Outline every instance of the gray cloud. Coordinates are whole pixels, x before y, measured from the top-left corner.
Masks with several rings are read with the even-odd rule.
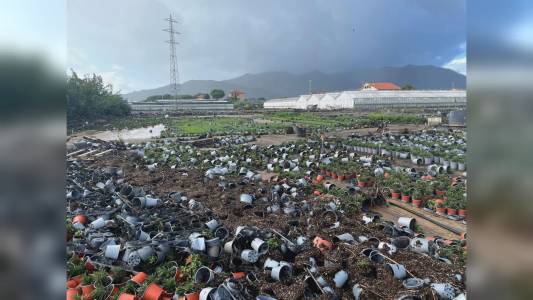
[[[324,0],[270,1],[231,0],[223,1],[194,0],[166,1],[130,0],[98,1],[70,0],[68,8],[68,33],[69,53],[78,53],[69,57],[69,64],[76,69],[109,72],[113,71],[122,88],[128,90],[158,86],[168,82],[168,46],[163,42],[168,38],[163,29],[166,25],[163,19],[172,12],[180,22],[177,29],[180,30],[178,52],[181,81],[193,79],[226,79],[246,73],[273,71],[303,72],[314,70],[329,72],[345,71],[361,66],[395,66],[407,64],[432,64],[441,65],[462,54],[459,45],[465,42],[465,4],[463,0],[441,0],[437,1],[405,0],[328,1]],[[80,60],[80,52],[85,59]]]

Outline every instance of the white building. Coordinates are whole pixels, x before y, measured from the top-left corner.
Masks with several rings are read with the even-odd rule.
[[[264,108],[271,109],[297,109],[306,110],[315,109],[324,110],[347,109],[357,109],[400,108],[411,108],[415,107],[432,108],[466,107],[466,91],[462,90],[358,90],[356,91],[348,91],[307,95],[302,95],[299,97],[274,99],[268,100],[264,103]]]

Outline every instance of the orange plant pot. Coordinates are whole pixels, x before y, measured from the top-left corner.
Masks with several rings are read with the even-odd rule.
[[[436,191],[436,195],[440,196],[444,196],[445,195],[445,191],[438,191],[440,190]]]
[[[401,201],[407,203],[410,201],[410,196],[408,195],[402,195],[401,197]]]
[[[316,182],[319,183],[323,181],[324,180],[324,176],[322,175],[318,175],[316,178]]]
[[[81,287],[83,298],[85,300],[92,300],[91,294],[94,289],[95,289],[93,285],[86,285]]]
[[[422,203],[422,200],[418,199],[413,199],[412,202],[413,206],[417,207],[421,207]]]
[[[244,278],[246,274],[243,272],[233,272],[232,275],[234,279],[238,280]]]
[[[322,238],[318,236],[316,236],[313,241],[313,245],[317,248],[322,252],[325,252],[331,250],[333,245],[332,244],[331,242]]]
[[[132,281],[140,285],[146,280],[147,276],[147,274],[143,272],[139,272],[131,278]]]
[[[83,215],[76,215],[72,220],[73,223],[77,223],[78,222],[82,224],[86,224],[87,222],[87,216]]]
[[[450,215],[456,215],[457,213],[457,209],[449,208],[447,208],[447,214]]]
[[[467,210],[465,209],[459,209],[458,212],[459,215],[465,217],[467,216]]]
[[[367,183],[362,181],[358,181],[357,184],[358,187],[366,187],[366,185]]]
[[[443,215],[447,214],[446,213],[446,208],[441,207],[437,207],[436,210],[437,213]]]
[[[185,295],[186,300],[199,300],[199,294],[200,296],[199,292],[193,292]]]
[[[118,300],[136,300],[136,296],[131,294],[124,293],[119,296]]]
[[[150,283],[152,284],[149,284],[145,291],[145,292],[143,295],[143,300],[159,300],[162,294],[163,294],[163,290],[161,287],[154,283]]]
[[[399,194],[401,193],[393,192],[392,191],[391,196],[393,199],[400,199],[401,195]]]
[[[77,288],[68,288],[66,292],[66,300],[73,300],[75,299],[74,296],[79,295],[80,295],[80,290]]]
[[[315,190],[313,193],[314,195],[319,196],[321,195],[321,192],[319,190]]]
[[[67,282],[67,288],[75,288],[79,286],[81,282],[81,279],[82,275],[78,275],[70,278]]]

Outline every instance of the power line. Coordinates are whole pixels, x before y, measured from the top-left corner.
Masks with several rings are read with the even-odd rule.
[[[176,109],[177,111],[177,106],[178,102],[177,98],[178,94],[179,72],[178,71],[176,53],[176,49],[175,45],[179,44],[175,39],[176,34],[180,34],[175,29],[175,24],[179,23],[173,18],[171,13],[169,17],[165,19],[169,24],[168,28],[162,29],[169,33],[169,40],[164,41],[169,44],[170,56],[170,83],[175,99]]]

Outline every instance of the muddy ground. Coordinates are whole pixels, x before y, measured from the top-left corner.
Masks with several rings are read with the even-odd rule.
[[[364,225],[360,222],[361,214],[344,214],[340,220],[340,227],[331,229],[330,221],[319,216],[311,216],[310,226],[307,225],[308,214],[297,217],[290,217],[284,214],[264,214],[267,203],[255,202],[253,208],[246,208],[239,200],[240,194],[245,193],[261,196],[261,188],[268,191],[273,183],[265,181],[240,184],[241,177],[230,178],[236,183],[236,187],[223,190],[218,186],[218,181],[206,179],[201,170],[173,170],[168,167],[161,167],[150,173],[141,161],[137,161],[131,158],[127,151],[118,151],[117,154],[107,155],[93,162],[92,167],[118,166],[124,170],[125,181],[134,186],[142,186],[146,192],[164,198],[171,192],[179,191],[188,197],[200,202],[218,216],[222,224],[232,232],[240,225],[255,226],[265,229],[274,229],[293,238],[299,235],[307,236],[311,241],[317,234],[330,241],[337,235],[348,232],[356,237],[362,235],[369,237],[373,236],[388,242],[389,238],[374,224]],[[384,268],[384,264],[372,263],[368,266],[363,263],[369,260],[358,253],[369,246],[368,242],[356,245],[335,244],[333,250],[323,253],[313,247],[309,247],[294,258],[294,276],[290,281],[282,284],[268,281],[269,276],[259,276],[258,281],[261,292],[274,295],[279,299],[303,299],[306,274],[305,265],[309,263],[309,257],[313,257],[317,260],[320,272],[330,283],[338,270],[345,269],[349,274],[349,281],[343,288],[336,291],[344,299],[353,299],[352,288],[356,282],[364,289],[363,299],[393,299],[401,295],[412,293],[404,288],[401,281],[396,279]],[[412,275],[423,279],[427,278],[434,282],[450,283],[462,290],[466,287],[455,279],[456,274],[465,274],[465,269],[457,264],[450,265],[428,256],[405,250],[400,250],[390,258],[403,265]],[[311,203],[328,202],[330,195],[312,196],[310,191],[304,199]],[[430,287],[415,292],[424,299],[436,299]],[[270,251],[268,256],[277,260],[284,260],[280,251]],[[247,271],[250,267],[242,266],[237,268],[232,266],[230,271]],[[324,299],[329,298],[323,294]]]

